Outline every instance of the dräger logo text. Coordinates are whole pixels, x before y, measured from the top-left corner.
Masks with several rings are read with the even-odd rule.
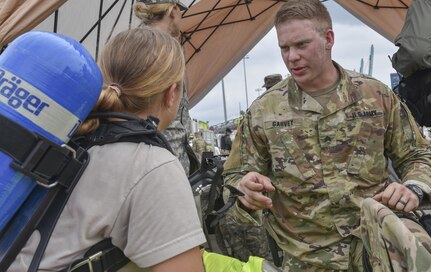
[[[14,75],[11,74],[0,68],[0,100],[7,103],[11,108],[17,109],[23,109],[37,116],[41,113],[43,109],[49,107],[49,104],[44,102],[38,97],[33,94],[28,90],[20,86],[23,80]],[[4,97],[8,100],[5,101]]]

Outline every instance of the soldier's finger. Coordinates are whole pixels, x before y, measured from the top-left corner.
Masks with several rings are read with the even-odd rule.
[[[408,200],[403,199],[399,199],[395,205],[396,206],[390,208],[393,208],[399,211],[403,211],[406,206],[407,206],[408,202]]]
[[[251,180],[245,180],[243,184],[244,187],[251,191],[256,191],[258,192],[263,191],[264,185],[259,183],[257,183]]]
[[[263,185],[259,183],[254,182],[254,179],[252,175],[247,174],[247,175],[242,178],[238,185],[238,189],[243,192],[243,193],[248,194],[249,191],[262,191],[263,189]]]
[[[403,210],[405,212],[410,212],[416,209],[418,205],[418,204],[414,199],[410,199],[405,206]]]
[[[272,186],[271,180],[267,177],[258,173],[253,173],[252,177],[251,175],[251,180],[256,183],[260,184],[263,186],[263,190],[266,191],[272,191],[276,189]]]
[[[249,199],[247,199],[250,203],[261,208],[268,208],[272,207],[272,200],[268,197],[264,195],[261,193],[253,193],[255,194],[250,194],[248,195]]]
[[[271,192],[275,191],[275,188],[270,180],[268,181],[270,182],[266,182],[264,185],[264,191],[267,192]]]
[[[379,202],[381,202],[383,193],[379,193],[377,194],[372,198],[375,200]]]
[[[381,201],[384,205],[388,206],[388,202],[392,196],[392,194],[393,194],[395,190],[392,186],[388,186],[382,193],[382,197]]]
[[[391,208],[395,208],[399,202],[402,198],[403,196],[401,191],[395,189],[387,202],[387,206]]]
[[[243,209],[249,212],[251,211],[249,210],[259,210],[259,208],[253,205],[247,201],[245,196],[243,197],[239,197],[240,204],[239,206]]]
[[[251,195],[245,195],[244,198],[247,204],[247,206],[255,210],[260,210],[266,208],[271,208],[272,206],[272,200],[262,195],[259,196],[258,194],[256,194]]]

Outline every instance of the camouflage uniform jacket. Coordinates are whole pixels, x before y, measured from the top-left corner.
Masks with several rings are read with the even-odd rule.
[[[188,106],[189,102],[185,86],[183,86],[183,97],[180,103],[179,109],[175,119],[168,128],[163,131],[163,135],[165,136],[182,165],[187,175],[189,175],[190,166],[190,162],[185,145],[188,144],[188,136],[191,130],[191,118],[189,112]]]
[[[269,177],[276,188],[275,192],[269,194],[273,201],[273,207],[266,223],[267,229],[287,255],[313,265],[331,269],[348,269],[351,232],[359,227],[361,201],[366,197],[371,197],[384,188],[388,180],[387,164],[389,156],[403,182],[413,178],[426,193],[430,195],[431,175],[431,148],[421,134],[407,109],[390,89],[377,80],[345,70],[336,64],[341,74],[341,80],[325,109],[310,96],[300,90],[292,78],[286,79],[275,88],[261,95],[251,106],[242,123],[239,147],[230,154],[239,153],[239,165],[229,164],[225,168],[225,181],[235,186],[247,172],[255,171]],[[235,210],[239,221],[251,221],[257,224],[262,224],[262,213],[256,212],[249,214],[235,205]]]
[[[201,159],[202,153],[207,151],[207,145],[206,141],[202,138],[197,138],[193,140],[193,151],[195,152],[199,159]]]

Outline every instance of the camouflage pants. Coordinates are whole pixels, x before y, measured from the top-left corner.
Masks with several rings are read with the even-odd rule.
[[[231,256],[245,262],[248,260],[249,256],[256,256],[270,259],[269,249],[267,236],[265,228],[262,226],[256,226],[237,222],[234,217],[228,212],[219,223],[219,228],[227,245],[231,250]]]
[[[392,210],[370,198],[363,201],[361,212],[360,239],[354,236],[351,237],[350,247],[349,266],[347,270],[353,272],[366,271],[362,264],[362,252],[365,245],[369,256],[368,259],[373,271],[373,272],[406,271],[431,271],[431,238],[421,226],[414,221],[406,218],[400,218],[392,212]],[[283,272],[298,272],[319,272],[342,271],[322,268],[310,265],[292,257],[286,256],[283,265]]]

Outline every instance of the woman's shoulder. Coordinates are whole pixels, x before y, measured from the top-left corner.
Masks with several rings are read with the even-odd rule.
[[[128,169],[128,171],[138,172],[142,175],[162,165],[174,164],[177,159],[170,151],[164,148],[143,143],[120,142],[118,143],[113,143],[101,146],[92,147],[89,151],[90,155],[90,161],[95,160],[100,161],[97,164],[105,165],[105,169],[111,166],[121,166],[122,169]]]

